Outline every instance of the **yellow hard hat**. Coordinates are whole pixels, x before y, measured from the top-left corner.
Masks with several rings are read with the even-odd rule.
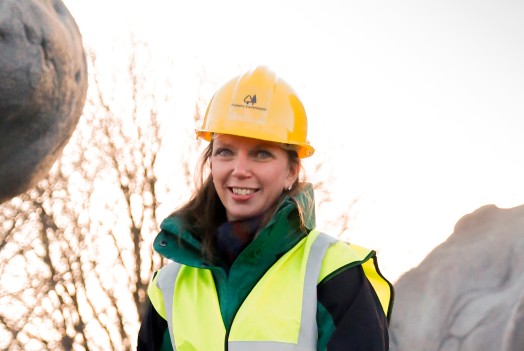
[[[304,107],[294,91],[286,82],[278,78],[274,72],[264,66],[260,66],[248,72],[229,81],[216,92],[208,106],[201,128],[196,130],[197,136],[210,142],[213,134],[226,134],[246,137],[285,144],[297,151],[299,158],[309,157],[314,153],[314,149],[307,140],[307,118]]]

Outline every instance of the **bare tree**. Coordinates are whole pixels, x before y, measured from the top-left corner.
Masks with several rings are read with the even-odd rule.
[[[169,97],[156,90],[153,73],[149,72],[151,50],[145,45],[132,40],[130,56],[122,76],[115,75],[111,78],[121,86],[116,94],[115,87],[103,82],[107,77],[102,74],[97,55],[91,52],[89,56],[91,64],[90,91],[82,119],[62,158],[53,168],[48,178],[27,193],[0,206],[1,231],[0,272],[2,276],[0,287],[0,349],[23,350],[128,350],[132,349],[146,299],[146,290],[152,273],[162,265],[162,259],[152,251],[152,241],[158,230],[158,185],[159,169],[157,161],[162,139],[159,109],[168,105]],[[189,164],[180,155],[179,172],[186,177],[193,174]],[[182,187],[187,194],[192,187]],[[195,138],[188,137],[188,143]]]

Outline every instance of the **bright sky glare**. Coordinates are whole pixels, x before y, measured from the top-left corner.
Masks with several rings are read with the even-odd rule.
[[[173,54],[179,79],[174,84],[180,95],[178,115],[191,118],[198,95],[210,94],[226,80],[259,64],[268,65],[294,87],[305,104],[310,122],[310,139],[333,176],[332,191],[338,201],[361,196],[349,240],[379,250],[382,271],[392,280],[421,261],[425,255],[450,235],[458,219],[484,205],[495,204],[500,207],[513,207],[524,203],[524,14],[524,2],[488,0],[432,1],[421,0],[377,1],[286,1],[270,0],[261,2],[229,1],[168,1],[66,0],[66,4],[78,23],[86,46],[101,50],[112,47],[117,40],[128,38],[131,27],[154,48]],[[208,91],[198,90],[203,70],[212,88]],[[329,216],[329,209],[317,208],[319,222]]]

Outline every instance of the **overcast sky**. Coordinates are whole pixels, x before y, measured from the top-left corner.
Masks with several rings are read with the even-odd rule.
[[[177,89],[179,115],[191,118],[195,101],[200,96],[206,100],[226,80],[259,64],[267,65],[294,87],[304,103],[310,122],[309,139],[318,151],[316,156],[328,160],[325,168],[334,175],[332,190],[337,202],[360,197],[348,240],[379,250],[382,270],[393,280],[420,261],[430,250],[448,237],[459,218],[486,204],[508,207],[524,204],[524,2],[494,0],[456,1],[345,1],[166,1],[66,0],[66,4],[79,24],[86,46],[101,50],[113,47],[134,28],[141,39],[149,42],[152,47],[176,58],[173,68],[178,74],[173,89]],[[328,220],[331,210],[318,208],[319,221]],[[202,90],[201,81],[204,72],[209,90]]]

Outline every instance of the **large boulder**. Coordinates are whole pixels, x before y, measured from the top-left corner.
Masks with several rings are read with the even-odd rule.
[[[422,351],[509,351],[524,350],[524,206],[507,209],[500,209],[492,205],[481,208],[461,219],[457,224],[453,233],[448,240],[433,250],[421,264],[401,277],[395,285],[396,291],[396,299],[392,317],[391,328],[392,350],[401,351],[413,350]]]
[[[76,126],[84,105],[87,89],[87,65],[80,32],[71,14],[61,0],[0,0],[0,203],[27,190],[46,175],[52,165],[60,155]]]

